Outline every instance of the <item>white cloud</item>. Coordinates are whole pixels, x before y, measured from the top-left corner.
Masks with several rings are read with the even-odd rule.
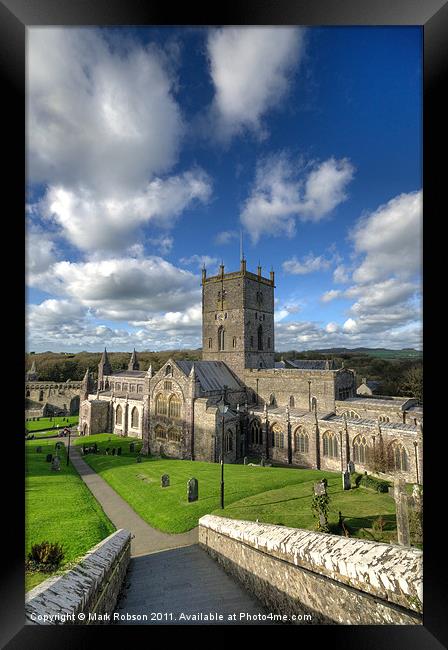
[[[251,194],[244,204],[240,217],[242,223],[250,234],[253,241],[257,242],[262,234],[294,236],[297,220],[317,222],[330,214],[339,204],[347,199],[346,189],[354,174],[354,168],[348,159],[338,160],[331,158],[319,164],[314,164],[312,169],[305,178],[300,178],[300,166],[292,163],[284,151],[278,154],[270,156],[258,162],[255,181]]]
[[[171,236],[162,236],[158,237],[147,238],[148,243],[156,249],[161,255],[165,255],[170,252],[173,246],[174,241]]]
[[[199,268],[206,267],[207,269],[211,267],[214,268],[218,263],[218,258],[207,256],[209,255],[199,255],[195,254],[187,258],[182,258],[178,261],[184,265],[194,265]]]
[[[121,321],[142,320],[148,319],[151,315],[166,311],[183,310],[197,302],[200,297],[199,279],[191,272],[179,269],[161,258],[150,257],[145,259],[123,258],[84,262],[59,262],[53,265],[45,275],[39,276],[39,282],[33,285],[51,292],[56,295],[76,301],[90,310],[91,314],[98,318]]]
[[[215,238],[215,244],[220,245],[226,245],[239,238],[239,233],[236,231],[222,231],[217,234]]]
[[[62,234],[73,244],[84,251],[95,251],[102,250],[117,251],[133,244],[139,227],[149,223],[166,228],[172,227],[182,211],[197,201],[206,202],[210,198],[211,186],[209,177],[201,170],[197,169],[164,180],[157,178],[151,181],[140,191],[118,198],[106,197],[102,198],[88,189],[73,191],[62,186],[50,186],[44,197],[38,204],[41,214],[47,221],[56,223],[61,229]]]
[[[419,273],[421,269],[422,225],[422,191],[418,191],[396,196],[386,204],[361,219],[352,236],[356,253],[365,256],[353,274],[354,281],[360,283],[368,283],[382,280],[393,274],[403,278],[408,278]]]
[[[341,264],[336,267],[333,273],[333,279],[335,283],[340,284],[344,284],[350,281],[350,275],[348,270],[345,266]]]
[[[327,270],[331,264],[331,260],[327,259],[322,256],[315,256],[311,253],[299,261],[295,256],[289,260],[283,261],[282,266],[283,270],[287,273],[298,275],[304,275],[318,271]]]
[[[341,296],[341,292],[338,290],[330,290],[326,292],[321,296],[321,301],[325,303],[329,302]]]
[[[49,233],[32,226],[27,229],[26,236],[26,266],[27,274],[35,278],[45,273],[58,258],[58,250],[55,242]]]
[[[292,27],[227,27],[210,31],[207,45],[211,76],[215,89],[215,94],[212,109],[216,122],[215,132],[223,137],[228,138],[246,128],[258,131],[262,128],[261,120],[264,114],[270,109],[278,105],[286,95],[292,82],[292,75],[301,60],[304,50],[304,29]]]
[[[334,322],[330,322],[326,325],[325,330],[326,332],[330,334],[332,334],[338,331],[339,327],[340,326],[336,323]]]
[[[350,333],[356,331],[357,327],[357,324],[355,320],[351,318],[349,318],[344,322],[343,326],[343,330],[346,332]]]
[[[87,180],[90,187],[104,195],[117,195],[121,189],[139,188],[151,175],[167,171],[177,160],[179,147],[184,128],[180,111],[172,95],[174,82],[164,64],[164,55],[154,47],[145,47],[116,37],[112,39],[95,29],[85,28],[32,27],[28,31],[27,67],[28,173],[30,181],[65,185],[67,187],[82,187]]]

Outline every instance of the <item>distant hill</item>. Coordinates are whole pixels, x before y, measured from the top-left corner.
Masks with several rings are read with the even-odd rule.
[[[370,356],[390,359],[399,358],[412,358],[419,359],[423,357],[423,352],[412,348],[405,348],[398,350],[393,350],[385,348],[371,348],[360,347],[356,348],[335,348],[311,350],[308,352],[314,352],[324,354],[366,354]]]

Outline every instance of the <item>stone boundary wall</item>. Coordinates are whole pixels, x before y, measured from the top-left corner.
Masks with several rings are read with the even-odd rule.
[[[49,578],[27,593],[25,608],[26,623],[39,625],[84,624],[109,624],[111,615],[114,609],[129,564],[130,556],[131,533],[124,529],[119,529],[90,550],[74,568],[59,576]]]
[[[262,602],[269,612],[289,616],[311,614],[311,624],[422,624],[423,581],[422,576],[422,552],[416,549],[273,525],[206,515],[199,520],[199,543],[205,550]]]

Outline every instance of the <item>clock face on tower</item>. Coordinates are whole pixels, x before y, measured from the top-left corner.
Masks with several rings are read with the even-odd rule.
[[[221,320],[220,321],[224,320],[224,314],[223,312],[219,312],[218,314],[217,312],[217,320]]]

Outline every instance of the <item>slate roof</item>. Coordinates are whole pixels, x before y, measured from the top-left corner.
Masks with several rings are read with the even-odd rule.
[[[390,429],[414,432],[416,432],[417,428],[414,424],[408,424],[389,422],[381,422],[380,425],[381,429]],[[349,418],[346,423],[350,426],[365,426],[378,428],[378,421],[373,419],[361,418]],[[331,415],[320,419],[335,422],[344,423],[344,418],[341,416],[335,415]]]
[[[203,390],[207,392],[212,391],[222,390],[225,384],[228,388],[236,390],[241,388],[241,385],[224,362],[220,361],[206,361],[176,360],[175,362],[180,369],[188,376],[194,363],[196,376]]]

